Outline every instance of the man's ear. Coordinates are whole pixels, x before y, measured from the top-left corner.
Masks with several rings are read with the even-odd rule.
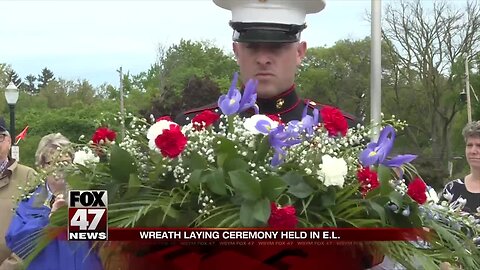
[[[238,53],[239,47],[238,49],[239,44],[237,42],[233,42],[232,45],[232,49],[234,53],[237,63],[238,61]]]
[[[303,41],[299,43],[297,47],[297,65],[300,65],[306,54],[307,49],[307,45],[305,41]]]

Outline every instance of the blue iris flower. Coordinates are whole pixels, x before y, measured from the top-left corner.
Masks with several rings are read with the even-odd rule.
[[[296,144],[301,143],[301,139],[299,139],[299,133],[287,130],[285,128],[283,125],[279,125],[277,128],[273,129],[269,132],[269,142],[275,153],[270,164],[275,167],[283,163],[284,159],[286,155],[285,147],[290,147]]]
[[[313,116],[307,115],[308,108],[308,104],[307,104],[304,109],[302,114],[302,118],[300,121],[296,120],[293,120],[288,123],[288,129],[291,130],[296,130],[300,132],[305,131],[308,135],[312,135],[314,130],[312,129],[317,126],[319,122],[319,113],[318,109],[314,109],[313,112]]]
[[[370,142],[364,150],[360,154],[359,159],[362,165],[365,167],[373,165],[380,164],[384,165],[388,167],[399,167],[405,163],[411,162],[413,160],[418,156],[409,154],[403,155],[399,155],[391,159],[386,159],[393,147],[395,136],[395,131],[392,126],[388,125],[381,131],[377,142]]]
[[[246,85],[243,95],[240,92],[236,87],[238,79],[238,73],[234,73],[234,77],[228,92],[225,94],[220,96],[218,101],[218,105],[222,111],[222,113],[226,115],[230,115],[242,112],[248,109],[253,107],[255,109],[255,113],[258,113],[258,108],[255,104],[257,97],[256,89],[258,84],[257,80],[249,80]]]

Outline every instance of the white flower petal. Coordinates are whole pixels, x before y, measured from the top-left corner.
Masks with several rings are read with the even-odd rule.
[[[271,129],[273,129],[277,127],[279,123],[271,119],[267,116],[262,114],[256,114],[249,118],[245,119],[244,124],[244,128],[252,134],[262,134],[266,135],[269,133],[261,132],[256,128],[256,126],[257,122],[261,120],[269,121],[268,122],[269,124]]]

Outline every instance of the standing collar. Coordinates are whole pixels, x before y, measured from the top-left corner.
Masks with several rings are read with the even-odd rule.
[[[295,85],[292,85],[289,89],[276,96],[269,98],[258,98],[256,102],[259,107],[260,114],[281,114],[291,110],[299,104],[301,100],[299,99],[295,90]]]

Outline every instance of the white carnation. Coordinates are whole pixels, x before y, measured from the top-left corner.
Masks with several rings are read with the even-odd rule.
[[[267,121],[270,128],[271,129],[278,127],[278,122],[275,121],[271,119],[267,116],[262,114],[256,114],[249,118],[245,119],[244,124],[244,128],[252,134],[262,134],[266,135],[269,133],[259,131],[256,127],[257,122],[261,120],[263,120]]]
[[[85,166],[89,164],[96,163],[100,162],[99,161],[99,157],[94,154],[90,149],[86,149],[84,150],[80,150],[76,152],[75,151],[73,162],[75,164],[79,164]]]
[[[177,125],[176,123],[166,120],[160,120],[154,124],[148,129],[147,134],[147,138],[149,141],[149,145],[150,149],[154,150],[157,148],[155,143],[155,139],[160,135],[162,134],[164,130],[166,130],[170,129],[170,125]]]
[[[336,185],[342,188],[345,180],[344,178],[347,174],[347,164],[343,158],[338,158],[332,157],[328,155],[322,155],[322,164],[320,164],[320,170],[321,168],[320,175],[323,177],[324,183],[327,186]]]

